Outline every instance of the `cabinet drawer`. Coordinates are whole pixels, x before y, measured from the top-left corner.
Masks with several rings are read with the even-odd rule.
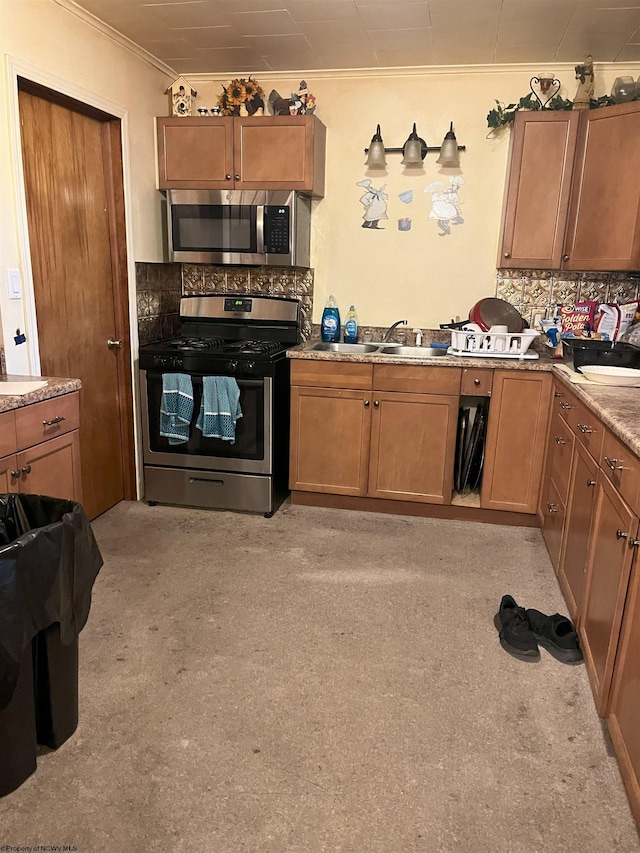
[[[462,395],[477,396],[491,396],[493,376],[493,371],[489,369],[485,369],[463,368],[462,375],[460,392]]]
[[[316,361],[306,360],[291,360],[291,385],[358,390],[370,390],[372,386],[373,364],[320,360]]]
[[[375,364],[373,374],[373,390],[388,391],[396,391],[412,393],[423,393],[443,395],[459,395],[461,372],[461,368],[434,367],[415,365],[383,365]]]
[[[15,411],[0,413],[0,458],[16,452],[17,448],[16,430],[15,415]]]
[[[623,498],[636,513],[640,513],[640,460],[618,439],[609,432],[605,430],[600,461],[601,467]]]
[[[18,450],[22,450],[49,439],[79,428],[79,402],[77,393],[64,395],[17,409],[15,413]]]

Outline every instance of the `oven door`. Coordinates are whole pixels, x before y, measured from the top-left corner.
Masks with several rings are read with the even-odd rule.
[[[202,401],[202,374],[191,374],[194,396],[194,406],[188,442],[180,444],[170,444],[167,438],[160,435],[160,413],[162,393],[162,372],[140,370],[141,407],[143,431],[143,457],[145,463],[160,466],[191,468],[209,470],[263,474],[272,474],[272,443],[271,439],[272,407],[272,378],[236,378],[240,391],[240,403],[243,416],[236,421],[235,443],[205,436],[195,425]]]

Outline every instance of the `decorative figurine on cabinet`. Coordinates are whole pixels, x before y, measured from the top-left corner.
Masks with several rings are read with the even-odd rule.
[[[185,78],[181,76],[174,81],[166,91],[169,96],[170,112],[171,116],[185,117],[192,115],[192,108],[197,92]]]
[[[578,85],[572,108],[574,110],[585,110],[590,109],[590,102],[594,95],[594,77],[593,60],[590,54],[584,64],[575,66],[575,75]]]

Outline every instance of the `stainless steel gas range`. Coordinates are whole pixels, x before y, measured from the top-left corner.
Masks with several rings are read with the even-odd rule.
[[[263,296],[211,295],[182,297],[180,307],[182,324],[179,338],[141,345],[139,355],[145,498],[151,504],[157,503],[262,513],[269,518],[288,494],[289,418],[289,365],[285,351],[299,341],[299,302],[294,299]],[[230,426],[231,437],[207,426],[218,418]],[[178,439],[167,428],[167,422],[177,417],[182,425]],[[175,411],[176,399],[185,408]]]

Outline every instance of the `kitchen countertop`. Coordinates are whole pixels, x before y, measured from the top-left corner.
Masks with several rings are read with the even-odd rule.
[[[316,351],[303,351],[310,341],[286,351],[289,359],[297,359],[330,361],[342,361],[379,364],[391,364],[475,368],[490,368],[504,370],[530,370],[551,372],[565,383],[600,419],[606,426],[640,458],[640,388],[601,385],[586,381],[578,383],[571,382],[571,377],[575,375],[569,359],[561,362],[541,352],[538,360],[495,358],[486,358],[450,355],[420,358],[369,354],[351,354]]]
[[[23,395],[0,395],[0,412],[5,412],[13,410],[78,390],[82,387],[80,379],[39,376],[26,376],[7,374],[1,374],[0,383],[10,381],[47,381],[48,385]]]

